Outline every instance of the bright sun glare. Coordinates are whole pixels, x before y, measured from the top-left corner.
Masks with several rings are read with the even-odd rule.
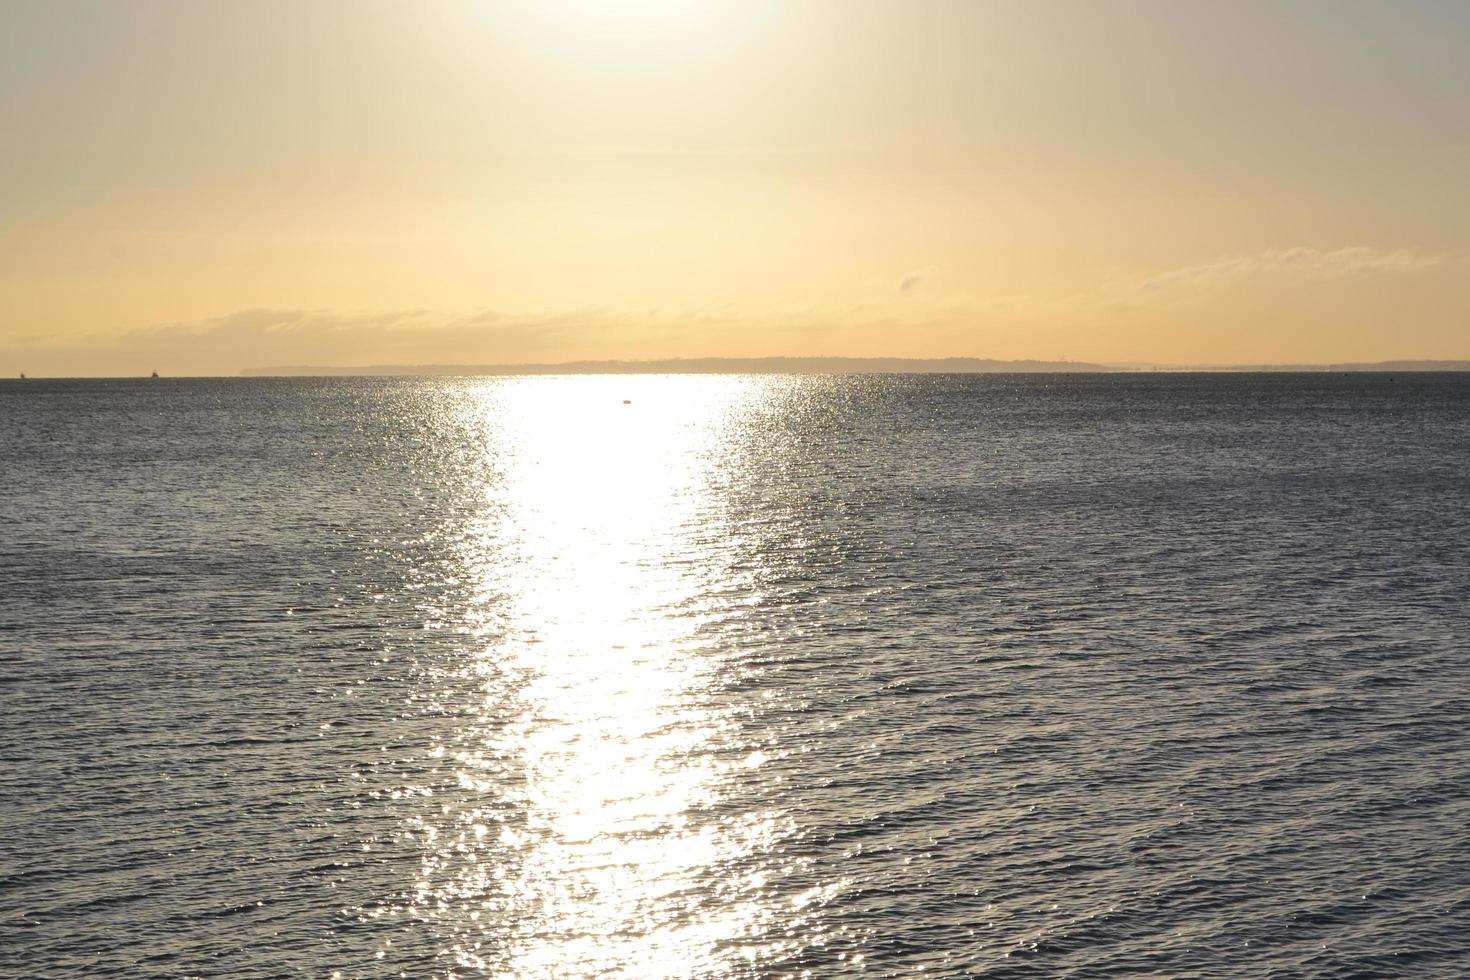
[[[640,963],[639,977],[679,977],[710,969],[722,945],[756,936],[770,911],[759,871],[733,872],[718,907],[691,900],[697,879],[711,867],[756,867],[785,831],[774,813],[712,820],[729,779],[764,763],[764,756],[732,742],[731,722],[718,706],[719,663],[703,654],[698,628],[715,612],[702,601],[711,584],[742,575],[722,565],[729,558],[692,550],[687,529],[720,521],[717,466],[731,466],[722,431],[758,391],[754,382],[665,381],[640,392],[635,381],[585,378],[575,389],[538,379],[486,385],[470,403],[471,427],[494,433],[496,464],[486,467],[484,518],[464,543],[466,568],[481,583],[475,632],[481,653],[467,673],[484,688],[483,706],[443,755],[453,760],[467,802],[414,829],[426,846],[417,904],[435,913],[456,942],[461,967],[520,977],[616,974],[618,963]],[[514,920],[520,943],[488,960],[475,929],[481,918]]]
[[[519,3],[503,8],[508,28],[523,32],[536,48],[556,53],[585,65],[606,61],[638,60],[646,65],[710,57],[738,44],[742,27],[748,24],[751,6],[727,0],[548,0],[536,3]]]

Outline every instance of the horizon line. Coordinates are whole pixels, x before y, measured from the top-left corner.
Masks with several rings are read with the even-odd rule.
[[[241,369],[233,374],[168,374],[169,378],[397,377],[434,376],[526,376],[646,374],[1026,374],[1255,373],[1470,373],[1470,359],[1395,359],[1375,361],[1222,363],[1116,362],[1028,359],[1003,359],[961,356],[930,358],[820,356],[775,356],[771,357],[700,357],[644,359],[588,359],[558,362],[376,364],[360,365],[277,365]],[[148,374],[106,375],[21,375],[8,380],[105,380],[150,379]]]

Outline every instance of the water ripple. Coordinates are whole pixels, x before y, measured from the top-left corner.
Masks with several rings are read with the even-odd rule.
[[[1470,621],[1470,379],[1405,375],[494,379],[0,383],[0,698],[0,974],[23,976],[823,976],[1460,976],[1469,971],[1470,891],[1467,625]]]

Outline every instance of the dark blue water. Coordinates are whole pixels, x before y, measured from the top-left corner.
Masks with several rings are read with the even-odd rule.
[[[1470,377],[1450,375],[687,377],[0,382],[0,974],[11,976],[465,977],[1466,976],[1470,958]]]

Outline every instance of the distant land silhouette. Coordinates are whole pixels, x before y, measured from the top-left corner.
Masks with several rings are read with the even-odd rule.
[[[1072,361],[1012,360],[961,357],[925,359],[895,358],[803,357],[769,357],[761,358],[700,358],[644,360],[593,360],[556,363],[376,365],[342,367],[293,365],[246,369],[240,374],[248,376],[435,376],[684,373],[742,374],[749,373],[797,374],[1036,373],[1205,372],[1470,372],[1470,360],[1404,360],[1324,364],[1204,365],[1178,365],[1143,363],[1109,364]]]
[[[710,373],[862,374],[877,373],[1012,373],[1107,372],[1119,369],[1100,364],[1065,361],[1018,360],[1014,361],[974,358],[915,359],[902,358],[793,357],[766,357],[758,358],[711,358],[577,361],[547,364],[449,365],[379,365],[356,367],[290,366],[250,369],[241,373],[249,376],[352,375],[527,375],[573,374]]]
[[[1273,372],[1284,373],[1307,372],[1470,372],[1470,360],[1392,360],[1376,362],[1355,362],[1320,364],[1303,363],[1297,364],[1287,364],[1168,366],[1159,366],[1159,370],[1186,371]]]

